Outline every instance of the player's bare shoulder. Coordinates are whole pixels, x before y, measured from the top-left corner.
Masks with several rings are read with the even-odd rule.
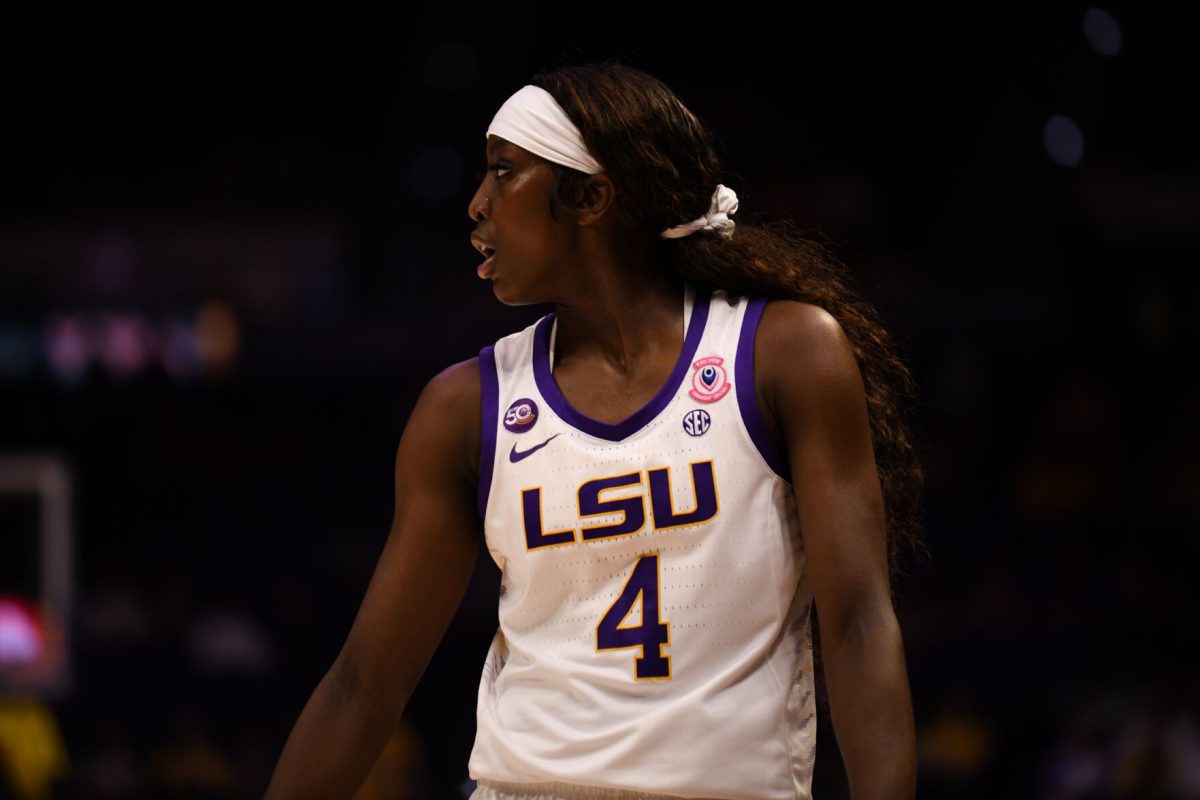
[[[838,320],[826,310],[812,303],[786,299],[774,299],[766,303],[760,320],[756,341],[756,361],[763,389],[772,395],[786,376],[813,370],[822,374],[857,369],[853,348]]]
[[[423,389],[412,415],[417,424],[435,426],[438,430],[438,436],[468,470],[471,476],[477,476],[482,435],[481,416],[481,380],[478,356],[448,366],[430,379]]]
[[[773,351],[780,350],[796,355],[806,352],[817,354],[843,342],[848,343],[840,324],[834,316],[819,306],[808,302],[786,299],[772,299],[766,303],[760,320],[758,337]]]
[[[782,448],[787,448],[785,429],[789,427],[785,418],[795,417],[800,410],[827,403],[840,402],[849,396],[862,392],[862,384],[852,344],[838,320],[826,310],[812,303],[787,299],[773,299],[766,303],[758,327],[755,344],[755,385],[760,407],[773,441]]]

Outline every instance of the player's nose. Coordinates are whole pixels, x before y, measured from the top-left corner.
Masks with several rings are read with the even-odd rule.
[[[486,217],[487,207],[487,198],[483,183],[478,186],[468,205],[468,215],[471,220],[478,222]]]

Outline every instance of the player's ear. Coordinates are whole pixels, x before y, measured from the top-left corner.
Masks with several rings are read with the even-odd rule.
[[[580,225],[593,224],[605,216],[613,205],[616,195],[615,185],[607,173],[601,172],[586,177],[580,189],[575,208],[577,221]]]

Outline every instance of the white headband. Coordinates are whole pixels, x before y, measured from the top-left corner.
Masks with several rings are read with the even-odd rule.
[[[529,84],[510,96],[496,113],[485,136],[496,135],[548,160],[590,174],[602,172],[603,168],[587,149],[577,128],[550,93],[539,87]],[[732,238],[735,224],[729,217],[737,211],[738,201],[736,192],[719,183],[712,196],[709,211],[693,221],[664,230],[659,236],[670,239],[685,237],[702,230],[716,232],[725,239]]]
[[[535,85],[527,85],[509,97],[496,113],[485,135],[496,135],[550,161],[590,174],[602,172],[603,168],[587,149],[577,128],[550,93]]]

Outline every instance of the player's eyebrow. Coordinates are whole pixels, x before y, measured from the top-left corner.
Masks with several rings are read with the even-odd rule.
[[[489,137],[487,141],[486,152],[489,158],[499,157],[501,151],[511,150],[516,146],[512,143],[498,138],[493,138]]]

